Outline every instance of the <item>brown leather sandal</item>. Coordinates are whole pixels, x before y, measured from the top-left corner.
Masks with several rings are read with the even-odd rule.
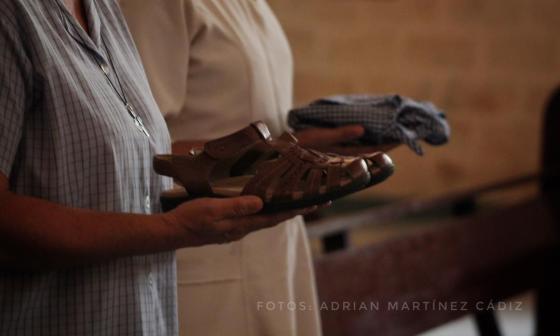
[[[387,178],[392,172],[393,166],[386,154],[378,153],[367,158],[355,157],[344,157],[305,149],[299,146],[296,139],[288,133],[276,140],[272,140],[266,125],[261,122],[256,122],[242,130],[219,139],[207,142],[203,149],[191,151],[190,155],[159,155],[154,158],[154,168],[157,173],[175,178],[188,192],[188,198],[174,192],[162,196],[162,206],[167,210],[190,198],[205,197],[231,197],[243,195],[256,195],[263,199],[265,211],[275,211],[299,208],[325,203],[365,188]]]
[[[366,187],[372,186],[382,182],[392,175],[394,172],[394,165],[391,159],[387,154],[380,152],[362,154],[358,157],[363,159],[366,163],[371,177],[369,183]],[[350,160],[354,160],[357,158],[353,156],[341,156],[337,154],[329,153],[323,153],[321,154],[336,158],[340,158],[347,162]]]

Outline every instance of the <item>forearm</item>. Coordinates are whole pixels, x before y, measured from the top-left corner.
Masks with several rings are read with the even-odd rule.
[[[98,212],[89,210],[71,208],[34,198],[20,196],[10,193],[4,193],[0,198],[0,268],[11,267],[21,269],[47,269],[95,263],[121,257],[155,253],[179,248],[186,244],[185,232],[165,215],[142,215]]]

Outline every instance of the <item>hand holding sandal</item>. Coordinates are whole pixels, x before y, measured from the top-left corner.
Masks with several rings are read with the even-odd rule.
[[[278,139],[272,139],[266,125],[261,122],[256,122],[238,132],[206,143],[203,149],[191,151],[190,155],[159,155],[154,158],[154,168],[157,173],[172,177],[188,190],[189,198],[206,197],[232,197],[244,195],[257,195],[264,201],[264,211],[276,211],[300,208],[324,203],[342,197],[383,181],[393,173],[393,165],[389,157],[382,153],[375,153],[358,157],[348,157],[332,154],[326,154],[303,148],[297,144],[297,140],[287,132]],[[162,196],[162,201],[186,201],[185,197],[178,199],[178,195],[169,194]]]

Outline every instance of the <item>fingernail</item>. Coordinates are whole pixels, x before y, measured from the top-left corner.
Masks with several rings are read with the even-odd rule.
[[[365,130],[363,126],[361,125],[354,125],[352,129],[353,129],[354,132],[359,133],[360,133],[360,134],[365,132]]]
[[[257,212],[261,210],[263,207],[263,201],[259,198],[256,199],[258,200],[253,201],[250,206],[253,211],[253,212]]]
[[[248,213],[255,213],[261,210],[263,206],[263,200],[256,196],[247,196],[247,200],[248,200],[245,204]]]

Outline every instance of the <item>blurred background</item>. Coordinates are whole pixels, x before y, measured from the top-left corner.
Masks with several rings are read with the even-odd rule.
[[[560,0],[268,0],[283,26],[291,43],[295,59],[295,99],[298,106],[323,96],[346,93],[400,94],[419,100],[429,100],[445,111],[452,128],[451,143],[441,147],[424,146],[425,156],[420,158],[403,146],[390,154],[398,167],[395,175],[385,183],[338,202],[332,211],[338,213],[378,203],[443,195],[538,171],[540,164],[543,111],[552,92],[560,83]],[[366,246],[436,225],[452,215],[436,212],[428,216],[412,217],[389,223],[378,223],[352,231],[350,238],[352,247]],[[504,335],[530,335],[534,326],[534,294],[526,293],[510,300],[523,300],[524,312],[500,312],[497,317]],[[535,196],[538,191],[537,183],[510,191],[487,195],[478,206],[483,209],[497,209]],[[427,333],[424,335],[477,335],[474,319],[470,316]],[[321,253],[321,241],[311,241],[317,256]]]
[[[341,93],[397,93],[417,99],[432,101],[447,113],[453,131],[450,145],[439,148],[425,147],[425,158],[416,157],[405,147],[392,154],[397,166],[397,173],[391,180],[371,190],[386,195],[405,196],[435,194],[468,187],[537,170],[539,161],[539,146],[543,107],[553,88],[560,83],[560,19],[560,0],[269,0],[285,29],[292,46],[296,64],[295,90],[296,104],[303,104],[322,96]]]

